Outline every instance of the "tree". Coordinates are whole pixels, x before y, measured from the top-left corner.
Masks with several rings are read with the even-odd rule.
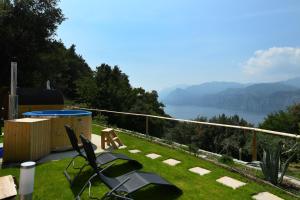
[[[265,119],[261,125],[260,123],[260,128],[268,129],[270,130],[279,131],[296,134],[299,134],[299,130],[300,126],[299,127],[300,117],[300,104],[294,104],[296,105],[289,106],[286,111],[281,111],[283,110],[273,113],[269,114]]]
[[[132,91],[131,99],[129,103],[130,103],[130,107],[129,112],[147,114],[163,116],[167,116],[164,111],[164,105],[158,101],[158,95],[156,91],[147,92],[142,88],[134,88]],[[166,124],[165,120],[150,118],[148,118],[148,129],[149,133],[153,136],[161,137],[163,134],[165,130],[164,129]],[[132,118],[128,119],[128,122],[129,128],[133,129],[139,132],[145,133],[145,122],[146,118],[144,117],[134,117],[136,118]]]
[[[101,64],[94,73],[94,76],[80,79],[77,83],[77,92],[79,96],[79,101],[86,104],[91,107],[102,109],[137,113],[167,116],[163,110],[164,105],[158,101],[158,95],[156,91],[147,92],[142,88],[132,88],[129,82],[128,76],[120,70],[118,66],[112,67],[106,64]],[[109,114],[108,117],[108,123],[117,125],[119,127],[145,133],[145,127],[146,121],[145,117],[138,117]],[[150,118],[148,122],[149,126],[149,134],[156,136],[162,136],[166,122],[162,120]]]
[[[82,57],[75,52],[75,45],[71,45],[71,47],[67,49],[62,43],[57,41],[53,41],[50,45],[51,47],[49,51],[40,54],[40,63],[39,68],[41,69],[38,73],[41,79],[37,81],[36,86],[40,83],[44,83],[48,80],[50,80],[54,88],[61,90],[66,97],[73,99],[77,98],[76,86],[76,82],[83,77],[92,76],[92,71],[88,65]]]
[[[72,99],[76,98],[76,91],[75,82],[83,76],[91,76],[92,71],[82,57],[75,52],[75,45],[72,45],[68,50],[63,43],[54,39],[55,33],[58,26],[64,19],[62,12],[57,6],[57,0],[33,0],[11,1],[7,0],[0,3],[0,63],[2,67],[0,77],[0,86],[8,86],[10,70],[10,63],[12,57],[16,57],[18,62],[18,85],[21,87],[45,87],[46,81],[50,79],[52,87],[62,91],[65,96]]]
[[[78,98],[78,102],[86,104],[88,107],[92,107],[97,104],[97,98],[95,98],[95,92],[97,91],[97,87],[96,83],[95,78],[94,76],[85,76],[78,80],[77,79],[76,86]]]
[[[20,0],[11,1],[7,0],[5,1],[1,1],[0,6],[0,60],[2,68],[0,78],[0,85],[8,85],[9,81],[10,62],[12,57],[16,57],[19,64],[18,70],[19,72],[19,85],[26,86],[32,86],[35,84],[35,80],[40,78],[38,73],[39,69],[39,53],[44,51],[49,48],[49,43],[53,38],[56,28],[64,19],[61,9],[57,8],[57,0],[26,0],[18,1]]]
[[[96,68],[94,80],[97,88],[94,92],[94,98],[98,100],[94,101],[91,101],[90,104],[92,107],[110,110],[128,111],[129,107],[130,106],[128,102],[130,101],[132,93],[131,94],[132,89],[129,83],[128,76],[121,71],[118,66],[114,66],[113,68],[106,64],[102,64]]]
[[[226,154],[236,158],[240,157],[239,156],[239,149],[242,148],[244,149],[243,153],[243,157],[245,160],[250,159],[250,156],[248,148],[249,144],[251,141],[251,137],[243,132],[237,129],[215,126],[199,125],[188,123],[177,123],[175,127],[168,130],[167,136],[176,142],[181,143],[188,145],[194,149],[198,148],[217,153],[222,154]],[[251,126],[253,125],[248,123],[248,122],[236,115],[232,116],[227,116],[224,114],[216,116],[208,120],[205,118],[195,118],[196,121],[208,122],[212,123],[227,124],[242,126]]]
[[[260,128],[271,130],[278,131],[295,134],[299,134],[300,130],[300,104],[293,104],[295,105],[289,106],[284,112],[283,110],[273,113],[269,114],[265,119],[262,124],[259,125]],[[284,143],[284,144],[286,148],[290,148],[294,146],[296,142],[292,139],[276,137],[266,135],[262,135],[257,139],[259,139],[258,146],[261,151],[263,150],[264,146],[272,144],[272,145],[276,145],[280,142]],[[300,158],[300,153],[298,150],[298,153],[294,161],[299,160]]]

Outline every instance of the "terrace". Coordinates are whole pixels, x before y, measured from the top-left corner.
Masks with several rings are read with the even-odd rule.
[[[264,183],[260,181],[255,181],[233,171],[228,167],[216,163],[206,158],[197,157],[185,151],[151,141],[151,139],[139,136],[127,131],[118,132],[119,137],[128,148],[115,150],[127,155],[143,164],[143,171],[155,172],[177,186],[182,190],[182,194],[166,193],[162,193],[159,188],[152,187],[143,189],[134,195],[135,199],[236,199],[250,199],[260,193],[267,192],[276,196],[282,199],[298,199],[295,195],[290,195],[284,191],[269,184]],[[73,199],[80,189],[80,188],[92,172],[91,168],[87,168],[73,188],[71,189],[68,182],[62,172],[70,160],[70,158],[65,158],[37,164],[36,170],[34,192],[33,199]],[[122,174],[133,168],[121,162],[117,162],[107,171],[107,175],[114,176]],[[91,191],[93,196],[102,197],[108,191],[106,186],[97,180],[93,182]],[[0,170],[0,176],[11,174],[19,179],[19,167],[10,167]],[[229,177],[239,182],[234,187],[227,186],[216,181],[223,177]],[[93,123],[92,132],[99,135],[104,127],[97,124]],[[180,163],[172,166],[162,162],[168,159],[174,159],[180,161]],[[199,167],[205,170],[198,174],[188,169]],[[82,199],[88,199],[88,189],[82,194]],[[147,157],[150,154],[157,154],[161,156],[154,159]],[[84,161],[79,159],[75,164],[81,165]],[[135,153],[130,153],[130,150],[140,150]],[[260,198],[256,199],[267,199],[266,197]]]
[[[278,65],[295,68],[294,64],[298,57],[299,48],[291,46],[281,47],[277,44],[297,44],[290,39],[298,38],[297,32],[275,23],[265,23],[272,18],[275,22],[296,21],[297,16],[291,16],[289,11],[296,6],[276,5],[269,10],[263,6],[253,6],[247,3],[227,5],[226,12],[216,12],[215,3],[195,6],[196,2],[164,5],[159,3],[112,5],[72,2],[72,9],[57,0],[46,1],[4,1],[0,3],[1,21],[1,31],[0,116],[0,199],[77,199],[82,187],[96,170],[98,177],[82,195],[82,199],[88,199],[91,191],[93,197],[105,199],[107,192],[118,191],[115,196],[126,198],[130,191],[140,190],[129,197],[135,199],[246,199],[267,200],[300,199],[299,129],[300,125],[299,78],[281,81],[285,78],[294,78],[295,73],[287,68],[286,74],[281,72]],[[193,83],[193,93],[183,90],[173,99],[184,100],[180,105],[197,105],[215,108],[231,108],[248,111],[277,111],[291,105],[287,110],[269,116],[257,127],[238,116],[228,116],[224,114],[208,119],[200,117],[193,120],[174,119],[168,115],[159,99],[163,96],[154,90],[148,91],[140,87],[136,88],[130,83],[138,76],[138,85],[155,89],[182,82]],[[205,89],[206,82],[218,77],[228,81],[233,75],[241,75],[237,78],[244,82],[252,81],[253,85],[230,82],[213,82]],[[78,158],[69,173],[73,178],[82,165],[87,166],[73,184],[65,170],[72,164],[73,158]],[[82,29],[85,34],[77,34],[71,39],[78,44],[67,45],[63,43],[74,32],[80,33]],[[116,109],[117,111],[73,107],[73,99],[81,105],[95,108]],[[176,186],[180,192],[156,186],[142,187],[151,182],[161,186]],[[113,65],[98,63],[104,55],[106,62],[121,62]],[[68,25],[56,30],[65,19],[72,19]],[[93,16],[93,21],[89,18],[78,21],[78,12],[83,16]],[[82,46],[86,55],[93,56],[88,59],[81,56]],[[278,34],[268,34],[276,25]],[[103,141],[112,143],[108,149],[103,145]],[[128,68],[134,77],[129,77],[125,72]],[[208,12],[193,12],[200,7]],[[260,84],[259,80],[264,82],[269,80],[280,81]],[[122,30],[122,38],[114,38]],[[101,44],[101,55],[99,56],[99,40]],[[124,62],[125,57],[126,67],[119,68]],[[142,170],[153,174],[139,172],[134,170]],[[215,42],[222,42],[221,49]],[[118,148],[115,143],[126,145]],[[137,160],[142,166],[133,165]],[[82,153],[77,145],[83,145]],[[96,159],[93,151],[100,154]],[[212,70],[218,73],[214,78]],[[149,63],[150,54],[154,59]],[[241,69],[232,68],[236,64]],[[202,85],[194,85],[199,80]],[[285,12],[276,13],[276,9]],[[122,159],[115,162],[117,156]],[[291,18],[284,18],[285,13]]]

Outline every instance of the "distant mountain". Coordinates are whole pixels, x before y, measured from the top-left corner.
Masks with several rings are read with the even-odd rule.
[[[162,98],[163,102],[167,104],[182,105],[197,104],[196,101],[200,98],[206,95],[214,94],[225,90],[231,88],[243,88],[244,86],[243,84],[232,82],[207,82],[209,83],[205,83],[198,85],[194,85],[184,88],[186,89],[177,88],[169,93],[169,94],[164,97],[166,98]]]
[[[261,84],[256,84],[240,89],[229,89],[216,94],[207,95],[198,100],[198,106],[205,106],[214,107],[233,110],[238,110],[254,112],[267,113],[276,111],[284,109],[288,106],[295,103],[300,103],[300,89],[295,87],[282,84],[278,83],[265,83]]]
[[[231,82],[212,82],[191,86],[184,89],[176,89],[169,93],[163,100],[164,103],[168,105],[189,105],[213,107],[218,108],[234,110],[267,113],[284,109],[288,106],[295,103],[300,103],[300,78],[290,79],[290,80],[272,83],[243,84]]]
[[[281,83],[285,83],[284,84],[300,88],[300,77],[298,77],[296,78],[290,79],[286,81],[282,81]]]
[[[199,94],[196,96],[201,96],[209,94],[217,93],[225,90],[229,88],[243,88],[244,86],[243,84],[232,82],[210,82],[206,83],[202,83],[204,84],[190,86],[185,89],[188,92],[192,94]]]
[[[167,94],[165,98],[162,99],[163,103],[167,104],[176,105],[180,104],[185,105],[187,105],[191,102],[188,102],[188,99],[193,98],[195,98],[191,95],[194,95],[189,93],[184,89],[176,88],[176,89],[172,91],[168,94]]]
[[[188,86],[185,84],[178,84],[180,85],[176,85],[171,87],[165,88],[159,91],[158,92],[159,96],[159,100],[161,101],[165,99],[170,93],[177,89],[184,89]]]

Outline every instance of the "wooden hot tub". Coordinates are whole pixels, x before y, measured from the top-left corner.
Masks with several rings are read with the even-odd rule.
[[[27,117],[36,118],[46,118],[51,120],[51,130],[50,145],[51,151],[61,151],[66,150],[71,148],[71,145],[64,127],[65,123],[69,125],[74,129],[78,138],[80,133],[83,133],[87,138],[91,139],[91,123],[92,119],[91,117],[92,113],[87,111],[81,110],[45,110],[43,111],[35,111],[23,113],[23,116]]]

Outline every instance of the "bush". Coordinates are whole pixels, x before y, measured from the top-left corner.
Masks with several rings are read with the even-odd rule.
[[[103,125],[107,125],[107,117],[103,115],[99,114],[95,116],[94,119],[98,124]]]
[[[284,146],[282,142],[280,142],[276,145],[266,145],[263,149],[263,157],[261,162],[260,163],[261,168],[266,180],[270,182],[275,185],[280,184],[282,183],[283,179],[290,162],[296,154],[298,149],[298,143],[295,143],[293,147],[288,150],[284,152]],[[283,161],[282,157],[283,157],[284,154],[288,155],[287,159]]]
[[[230,156],[226,155],[222,155],[218,160],[219,162],[227,165],[231,165],[234,164],[233,158]]]

